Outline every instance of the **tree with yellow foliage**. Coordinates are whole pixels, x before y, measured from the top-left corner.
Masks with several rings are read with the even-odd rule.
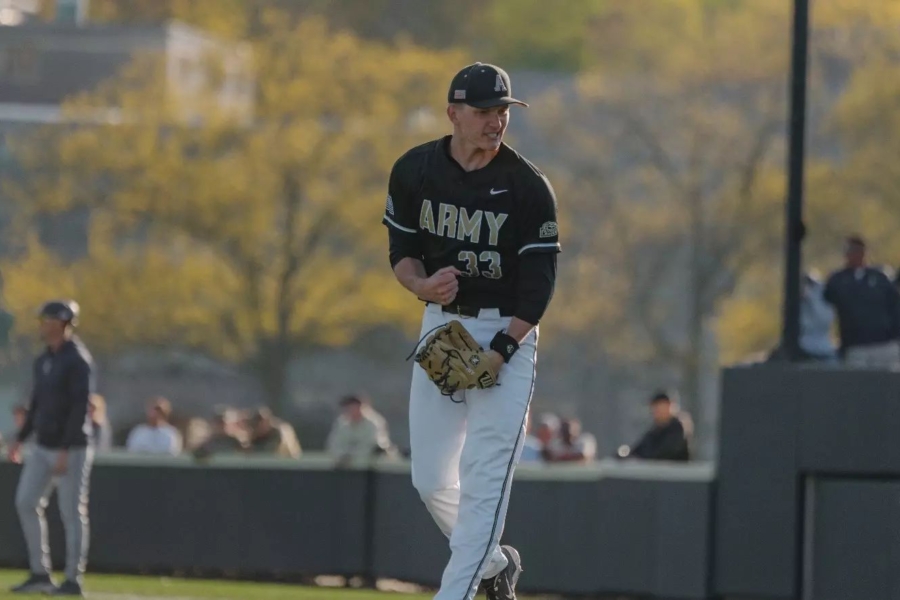
[[[17,151],[26,171],[27,187],[19,190],[21,215],[62,214],[77,210],[90,211],[90,235],[86,258],[71,261],[51,253],[33,238],[22,239],[23,256],[3,266],[8,304],[20,315],[33,308],[40,298],[68,293],[82,302],[86,335],[99,352],[114,353],[133,345],[184,346],[248,365],[266,387],[272,403],[284,402],[288,361],[305,346],[347,343],[367,328],[385,323],[408,324],[412,306],[394,284],[385,253],[383,229],[378,226],[391,164],[407,147],[437,135],[443,124],[432,109],[439,110],[446,78],[463,60],[457,53],[430,51],[406,44],[392,46],[364,42],[351,34],[333,32],[319,18],[295,22],[275,11],[263,15],[264,30],[252,40],[256,94],[251,120],[221,102],[222,77],[210,59],[190,90],[174,90],[159,59],[139,60],[120,77],[94,92],[72,100],[65,111],[73,121],[96,123],[44,132],[25,141]]]
[[[843,239],[851,233],[859,233],[869,240],[871,262],[895,268],[900,267],[900,203],[897,192],[900,187],[900,173],[893,159],[900,151],[900,101],[900,86],[896,84],[897,52],[900,48],[900,4],[889,0],[832,0],[813,4],[809,62],[812,70],[809,93],[810,116],[805,201],[805,219],[808,231],[803,248],[804,268],[816,270],[823,279],[842,264]],[[736,360],[775,343],[781,327],[782,273],[779,264],[760,263],[743,277],[733,296],[724,305],[718,329],[726,362]]]
[[[708,3],[689,0],[657,0],[648,12],[642,3],[610,3],[595,20],[594,48],[596,67],[580,75],[573,99],[557,97],[558,112],[544,125],[559,142],[558,154],[569,177],[558,177],[571,219],[569,237],[579,240],[571,279],[560,285],[559,301],[582,308],[556,315],[562,325],[600,340],[603,353],[618,363],[640,365],[644,376],[664,370],[677,373],[686,409],[699,410],[704,355],[710,356],[713,320],[745,271],[762,262],[778,269],[784,189],[782,133],[785,119],[788,6],[780,0],[761,0],[750,3]]]

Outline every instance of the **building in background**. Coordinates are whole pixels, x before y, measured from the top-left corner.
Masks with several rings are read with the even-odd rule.
[[[30,20],[13,27],[0,27],[0,122],[53,123],[60,119],[60,105],[67,97],[96,88],[100,83],[113,77],[139,54],[162,55],[165,61],[167,86],[172,94],[195,90],[208,76],[209,59],[217,61],[222,74],[219,101],[247,118],[251,115],[255,93],[251,67],[251,51],[247,44],[226,42],[179,22],[147,26],[132,26],[80,24],[80,17],[61,10],[56,20],[48,23]]]
[[[57,0],[56,18],[50,22],[37,20],[40,0],[0,0],[0,22],[9,24],[0,28],[0,177],[13,180],[18,172],[9,149],[12,139],[38,126],[72,123],[63,113],[62,106],[66,99],[91,90],[116,75],[138,55],[163,56],[167,92],[176,95],[190,94],[204,84],[214,68],[219,82],[218,98],[222,106],[248,122],[252,117],[255,95],[255,82],[251,69],[251,50],[248,44],[227,42],[179,22],[145,26],[91,24],[86,21],[87,0]],[[49,221],[41,234],[65,248],[67,255],[78,256],[86,246],[87,215],[67,215],[65,227],[59,228]],[[10,203],[0,188],[0,229],[11,219]],[[90,117],[106,123],[124,118],[116,106]],[[0,238],[0,256],[10,251]],[[82,223],[83,227],[73,227],[73,221]]]

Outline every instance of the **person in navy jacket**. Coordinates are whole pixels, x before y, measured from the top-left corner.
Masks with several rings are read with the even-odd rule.
[[[9,458],[14,462],[21,462],[21,443],[31,435],[35,446],[27,457],[19,479],[15,502],[29,554],[30,577],[23,583],[13,588],[13,592],[40,592],[63,596],[82,596],[81,588],[88,550],[88,498],[89,480],[94,452],[91,420],[88,413],[89,399],[94,390],[94,370],[92,356],[74,332],[78,320],[79,306],[73,301],[50,301],[40,309],[40,334],[47,347],[33,362],[33,386],[26,418],[9,450]],[[44,508],[55,484],[59,506],[66,534],[65,581],[57,587],[51,579],[51,565]]]
[[[840,352],[847,366],[876,369],[900,369],[900,293],[883,269],[870,266],[866,258],[866,242],[860,236],[852,236],[845,242],[846,267],[831,274],[824,291],[824,299],[834,306],[838,319],[841,345]]]

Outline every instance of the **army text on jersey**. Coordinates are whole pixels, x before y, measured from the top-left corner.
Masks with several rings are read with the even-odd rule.
[[[428,276],[445,266],[454,266],[462,272],[456,304],[484,308],[510,308],[515,306],[520,257],[530,253],[555,253],[560,251],[557,221],[557,204],[554,192],[547,178],[531,163],[506,144],[502,144],[497,156],[483,168],[467,173],[449,154],[450,135],[411,149],[396,162],[391,173],[386,207],[383,222],[390,230],[392,265],[407,256],[422,260]]]

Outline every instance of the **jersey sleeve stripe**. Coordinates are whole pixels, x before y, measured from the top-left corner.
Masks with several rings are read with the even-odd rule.
[[[391,219],[386,215],[383,218],[385,222],[397,229],[401,231],[414,234],[418,232],[414,229],[404,227],[400,225]]]
[[[520,255],[524,252],[528,250],[539,248],[548,248],[559,249],[560,245],[557,241],[557,243],[541,243],[529,244],[522,247],[518,252]]]

